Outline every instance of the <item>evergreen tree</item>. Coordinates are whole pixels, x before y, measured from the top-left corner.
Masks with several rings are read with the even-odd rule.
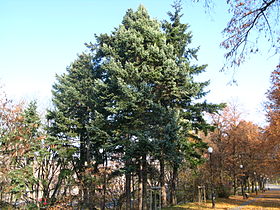
[[[72,148],[76,148],[76,155],[69,154],[72,156],[75,170],[80,181],[80,188],[83,193],[83,203],[90,208],[93,204],[92,198],[95,192],[94,189],[94,179],[93,174],[98,171],[98,165],[103,162],[103,156],[100,152],[107,140],[107,129],[103,122],[107,117],[104,102],[103,104],[102,95],[107,93],[103,92],[102,86],[98,85],[103,76],[98,69],[98,65],[93,64],[92,55],[83,53],[80,57],[67,68],[67,73],[57,77],[57,82],[53,87],[53,97],[54,109],[48,111],[47,120],[48,118],[50,124],[49,129],[49,133],[55,137],[59,138],[64,141],[65,147]],[[97,91],[98,87],[102,90]],[[93,169],[93,171],[86,169]]]
[[[170,22],[165,20],[162,24],[162,27],[166,35],[166,43],[174,47],[173,53],[175,58],[176,68],[178,73],[171,76],[176,80],[172,90],[177,90],[176,99],[172,99],[160,105],[165,107],[165,109],[169,107],[170,114],[164,114],[168,117],[166,122],[162,119],[165,136],[160,142],[165,145],[162,149],[161,165],[165,165],[165,160],[167,160],[172,167],[172,171],[171,186],[169,186],[172,205],[176,203],[175,193],[176,187],[175,185],[178,173],[179,167],[183,162],[187,163],[191,166],[194,166],[202,162],[202,155],[206,145],[197,135],[199,130],[206,132],[214,128],[204,120],[203,113],[208,112],[215,112],[224,105],[209,104],[208,102],[199,103],[197,99],[201,99],[207,94],[204,89],[209,83],[208,81],[204,82],[195,82],[194,77],[204,71],[207,65],[199,66],[191,64],[192,59],[197,59],[198,48],[189,48],[189,44],[191,43],[192,35],[188,30],[189,26],[180,22],[182,16],[181,11],[181,5],[180,1],[176,1],[173,6],[174,10],[174,13],[170,12],[168,14],[170,17]],[[161,180],[162,194],[165,195],[164,191],[165,179]],[[162,170],[161,172],[163,177],[165,167],[161,166]],[[167,96],[162,97],[166,100]],[[162,203],[166,202],[164,198]]]
[[[104,35],[99,38],[101,54],[108,59],[103,68],[108,69],[112,76],[110,79],[118,93],[114,107],[118,110],[114,118],[115,122],[122,126],[126,123],[131,138],[126,146],[134,152],[126,152],[130,159],[135,158],[139,160],[139,180],[144,182],[147,176],[145,167],[147,163],[146,156],[155,156],[161,163],[161,178],[164,178],[164,161],[168,159],[176,163],[174,167],[178,168],[183,159],[193,162],[199,162],[200,156],[196,151],[201,150],[206,147],[197,136],[191,135],[191,131],[206,130],[213,128],[203,119],[203,112],[215,112],[220,106],[206,103],[199,103],[195,101],[205,96],[204,88],[210,83],[206,82],[194,82],[194,76],[204,71],[206,66],[190,65],[191,58],[196,58],[197,49],[186,48],[191,41],[191,33],[186,32],[188,25],[180,23],[180,4],[175,4],[175,14],[170,13],[171,23],[165,21],[163,25],[164,34],[160,29],[157,21],[151,20],[145,8],[140,6],[136,12],[129,10],[123,20],[123,24],[110,35]],[[190,136],[196,143],[185,141]],[[162,186],[166,183],[162,180]],[[144,200],[142,207],[146,204]],[[133,141],[133,145],[128,143]],[[145,182],[143,187],[145,190]]]
[[[102,66],[103,69],[107,69],[110,76],[106,83],[113,88],[114,101],[111,105],[114,109],[114,115],[111,116],[117,133],[116,144],[119,148],[122,148],[122,157],[125,163],[125,167],[127,182],[129,184],[129,180],[132,172],[137,173],[139,182],[139,209],[145,209],[147,205],[147,159],[152,150],[151,137],[151,127],[153,124],[155,106],[154,101],[156,96],[155,92],[157,84],[164,77],[161,73],[164,60],[170,49],[166,46],[164,34],[160,31],[160,24],[156,21],[151,19],[143,6],[140,6],[136,12],[129,9],[123,19],[122,25],[118,28],[110,35],[102,35],[98,37],[99,53],[105,61]],[[129,187],[127,187],[127,208],[130,208],[130,196]],[[134,159],[134,164],[131,160]]]
[[[139,192],[139,209],[147,209],[147,187],[150,164],[155,160],[160,161],[160,181],[163,193],[165,190],[165,163],[167,162],[173,166],[173,185],[180,165],[184,160],[188,162],[199,162],[201,158],[199,150],[204,149],[206,145],[194,134],[200,130],[206,131],[212,127],[203,119],[203,112],[215,112],[220,106],[196,101],[205,96],[204,88],[209,82],[194,82],[194,76],[204,71],[206,66],[191,65],[191,59],[196,57],[197,49],[189,49],[188,46],[191,41],[191,33],[187,32],[187,24],[180,24],[180,5],[175,4],[175,14],[169,13],[172,22],[165,21],[161,25],[157,20],[151,19],[145,8],[141,5],[135,12],[129,9],[124,17],[121,25],[110,34],[103,34],[96,36],[97,44],[86,44],[91,53],[82,55],[67,69],[67,73],[57,77],[58,81],[54,86],[53,96],[54,110],[49,111],[48,118],[51,123],[50,131],[54,136],[68,140],[68,146],[78,147],[77,167],[82,181],[85,181],[85,169],[91,166],[98,172],[98,165],[107,159],[122,161],[126,180],[126,208],[131,209],[131,196],[135,196],[130,190],[132,176],[137,175]],[[84,185],[84,195],[90,196],[88,185]],[[89,196],[84,198],[89,202]]]
[[[40,147],[40,139],[42,134],[40,130],[41,124],[40,118],[37,112],[37,107],[36,102],[31,102],[24,110],[21,105],[15,106],[7,101],[6,105],[1,107],[1,130],[5,131],[1,134],[1,155],[3,163],[5,162],[6,174],[3,178],[8,186],[3,192],[10,193],[11,196],[10,201],[24,200],[27,202],[33,202],[35,198],[34,188],[38,185],[38,180],[35,174],[34,167],[36,164],[36,153]]]
[[[14,195],[16,199],[21,199],[23,198],[30,202],[32,199],[32,194],[25,193],[28,191],[32,192],[33,186],[37,183],[37,179],[34,175],[33,167],[35,159],[34,158],[39,144],[38,139],[41,134],[39,130],[41,123],[40,118],[37,112],[37,107],[36,102],[31,102],[26,109],[24,109],[15,123],[17,127],[14,131],[12,136],[10,136],[8,143],[11,145],[9,146],[12,159],[12,164],[13,166],[9,172],[10,183],[11,187],[11,191]]]

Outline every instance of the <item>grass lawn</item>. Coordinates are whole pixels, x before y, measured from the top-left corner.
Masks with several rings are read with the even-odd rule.
[[[228,199],[218,198],[216,201],[216,208],[214,209],[226,209],[240,206],[241,204],[245,202],[244,199],[243,200],[241,196],[232,196]],[[202,202],[203,203],[199,203],[197,202],[184,204],[175,206],[176,207],[162,208],[165,210],[173,210],[192,209],[212,209],[212,205],[211,200],[208,200],[206,203]]]
[[[254,195],[254,194],[247,199],[243,199],[242,196],[231,196],[227,199],[218,198],[216,201],[216,208],[214,209],[224,209],[224,210],[240,206],[245,203],[247,204],[243,206],[242,205],[242,210],[247,209],[247,210],[252,209],[250,210],[263,209],[280,209],[280,198],[279,191],[275,192],[276,191],[268,191],[265,193],[259,194],[258,196]],[[194,209],[212,209],[212,204],[210,200],[209,200],[205,203],[196,203],[198,202],[184,204],[175,206],[176,207],[162,208],[165,210],[173,210]]]

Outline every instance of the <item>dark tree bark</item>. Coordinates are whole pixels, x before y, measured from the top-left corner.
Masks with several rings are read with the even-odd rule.
[[[161,201],[162,207],[168,206],[167,205],[167,196],[165,184],[166,184],[165,181],[165,163],[163,159],[160,159],[160,175],[159,179],[161,188]]]
[[[178,167],[176,164],[173,166],[172,177],[171,183],[170,196],[170,200],[172,201],[170,201],[172,205],[176,205],[177,204],[176,191],[176,184],[178,176]]]
[[[126,202],[126,210],[128,210],[132,209],[131,206],[131,174],[130,172],[126,172],[125,177],[125,194],[126,200],[125,198]]]
[[[147,164],[146,155],[145,153],[142,157],[140,164],[139,179],[139,210],[146,210],[147,208]]]

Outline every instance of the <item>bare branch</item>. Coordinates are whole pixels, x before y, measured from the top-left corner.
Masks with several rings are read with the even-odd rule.
[[[248,54],[257,52],[259,48],[256,48],[254,43],[249,41],[249,38],[254,29],[258,29],[258,32],[264,31],[264,33],[269,32],[269,37],[268,41],[272,43],[274,48],[278,46],[274,44],[274,36],[278,36],[272,29],[271,25],[271,21],[275,21],[279,17],[269,13],[271,10],[279,4],[279,0],[262,1],[258,5],[258,2],[250,0],[246,1],[240,1],[228,0],[227,2],[231,7],[230,11],[233,15],[227,26],[223,32],[227,37],[220,45],[229,51],[224,55],[228,62],[229,66],[226,65],[226,68],[235,66],[239,66],[245,59]],[[262,35],[260,32],[258,36]],[[248,43],[252,43],[249,46]]]

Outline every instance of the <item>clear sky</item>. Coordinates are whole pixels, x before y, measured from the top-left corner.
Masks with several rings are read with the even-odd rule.
[[[166,13],[171,9],[172,0],[43,0],[0,0],[0,83],[10,98],[18,100],[30,100],[37,99],[42,107],[50,106],[51,88],[55,81],[55,74],[62,74],[70,63],[76,58],[77,54],[86,50],[84,42],[94,42],[94,34],[109,33],[120,24],[125,13],[128,8],[136,9],[141,3],[147,8],[151,17],[161,20],[169,18]],[[223,54],[226,52],[218,46],[223,38],[221,32],[226,25],[229,17],[224,1],[219,1],[210,14],[206,13],[202,5],[193,3],[189,0],[182,0],[184,14],[182,21],[188,23],[193,34],[193,46],[200,46],[198,64],[208,64],[207,70],[200,78],[211,81],[209,88],[210,92],[206,98],[210,102],[223,102],[236,101],[247,114],[246,119],[260,123],[264,122],[264,115],[260,113],[265,96],[264,95],[270,86],[269,77],[271,72],[279,62],[278,58],[269,56],[266,51],[260,55],[251,56],[250,60],[240,67],[235,74],[238,86],[232,86],[228,85],[232,78],[233,71],[225,73],[219,72],[224,62]]]

